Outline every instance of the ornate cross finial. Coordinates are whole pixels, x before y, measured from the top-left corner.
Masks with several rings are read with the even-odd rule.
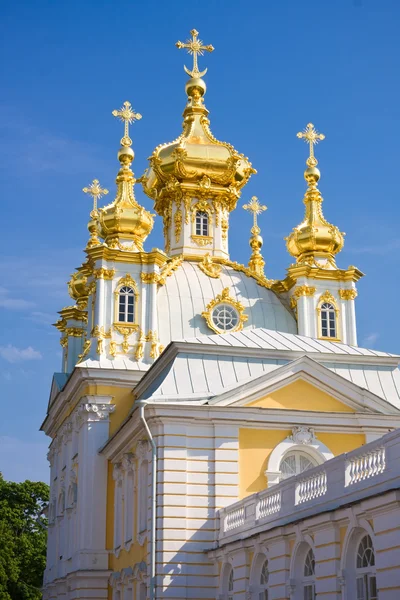
[[[205,75],[207,68],[201,72],[199,71],[198,66],[198,55],[202,56],[204,53],[204,51],[211,52],[215,49],[212,45],[203,45],[202,41],[198,39],[199,32],[195,29],[190,31],[192,38],[183,43],[179,41],[175,45],[180,49],[187,49],[188,53],[193,56],[193,68],[191,72],[185,65],[184,68],[185,72],[192,78],[199,78]]]
[[[106,195],[110,192],[106,189],[101,188],[99,181],[95,178],[92,183],[87,187],[83,187],[83,192],[93,197],[93,209],[90,214],[93,217],[97,216],[97,203],[98,199],[105,195]]]
[[[305,142],[309,144],[309,149],[310,155],[306,162],[309,167],[315,167],[318,163],[318,162],[314,155],[314,146],[320,141],[325,140],[325,135],[317,132],[313,124],[309,122],[303,132],[297,133],[297,137],[304,140]]]
[[[252,213],[253,213],[253,226],[251,232],[255,235],[260,234],[260,229],[257,223],[257,216],[266,210],[267,210],[267,206],[260,204],[258,198],[255,196],[253,196],[248,204],[243,205],[244,209]]]
[[[131,138],[129,136],[129,124],[132,124],[135,120],[139,120],[143,117],[140,113],[135,113],[130,102],[125,101],[121,109],[112,111],[113,116],[118,117],[124,124],[124,135],[120,141],[121,145],[127,147],[131,146],[132,142]]]

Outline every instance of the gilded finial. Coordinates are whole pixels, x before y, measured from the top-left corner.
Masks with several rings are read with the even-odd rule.
[[[190,31],[193,39],[188,39],[185,44],[180,41],[176,42],[176,47],[179,49],[187,49],[188,53],[193,56],[193,68],[191,72],[185,65],[184,68],[185,72],[192,78],[200,78],[206,74],[207,68],[201,72],[199,71],[198,66],[198,56],[204,56],[204,51],[211,52],[215,49],[212,45],[203,45],[202,41],[198,39],[199,32],[195,28]]]
[[[120,110],[112,110],[112,115],[120,119],[124,124],[124,135],[121,139],[120,142],[122,146],[127,147],[131,146],[132,142],[131,138],[129,136],[129,124],[131,124],[136,120],[140,120],[143,116],[139,113],[135,113],[130,102],[126,100]]]
[[[243,205],[243,208],[253,214],[253,226],[251,230],[252,235],[249,242],[252,252],[248,265],[250,270],[259,275],[264,276],[264,268],[265,262],[262,256],[261,251],[263,240],[260,234],[260,228],[258,225],[257,218],[263,211],[267,210],[267,206],[261,205],[257,197],[253,196],[248,204]]]
[[[87,245],[88,248],[100,245],[98,234],[98,221],[99,215],[97,203],[99,198],[110,193],[107,189],[101,187],[99,181],[95,178],[92,183],[88,186],[83,188],[83,192],[92,196],[93,200],[93,208],[90,214],[91,220],[88,225],[88,227],[90,234],[90,238]]]
[[[102,188],[98,180],[94,179],[92,183],[88,187],[84,187],[82,191],[85,193],[90,195],[93,199],[93,208],[90,214],[91,217],[96,217],[98,214],[97,207],[97,203],[98,199],[105,195],[109,193],[108,189]]]
[[[260,204],[258,198],[255,196],[253,196],[248,204],[243,205],[244,209],[252,213],[253,213],[253,226],[251,230],[254,236],[260,234],[260,229],[257,222],[257,216],[261,214],[266,210],[267,210],[267,206]]]
[[[297,137],[304,140],[305,142],[309,144],[309,151],[310,155],[306,162],[307,165],[312,168],[317,166],[318,162],[314,155],[314,146],[320,141],[325,140],[325,135],[317,132],[313,124],[309,122],[303,132],[297,132]]]

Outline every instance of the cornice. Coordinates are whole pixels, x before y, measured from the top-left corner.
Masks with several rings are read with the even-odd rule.
[[[118,262],[138,264],[155,264],[160,267],[164,266],[168,262],[169,258],[164,252],[158,249],[154,249],[149,252],[137,252],[125,251],[117,249],[112,249],[104,245],[101,245],[86,249],[87,254],[91,261],[105,260],[112,262]]]
[[[84,390],[88,385],[92,386],[101,385],[114,385],[117,387],[125,387],[133,389],[139,378],[143,376],[143,372],[106,369],[93,369],[81,367],[76,367],[62,390],[56,395],[48,409],[46,417],[39,429],[43,431],[49,436],[53,438],[58,428],[71,413],[83,395]]]
[[[289,291],[296,283],[298,279],[303,277],[305,278],[319,280],[332,281],[349,282],[347,281],[356,282],[365,275],[356,267],[350,266],[346,269],[326,269],[315,267],[308,265],[292,265],[287,270],[287,275],[285,279],[277,281],[272,285],[272,290],[278,293],[283,293]]]

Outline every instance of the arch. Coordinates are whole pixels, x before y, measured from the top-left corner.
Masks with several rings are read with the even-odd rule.
[[[255,600],[268,600],[269,569],[268,556],[265,552],[260,552],[253,558],[250,575],[250,580],[251,598]]]
[[[339,309],[336,300],[332,294],[327,290],[326,292],[321,295],[318,301],[317,309],[318,337],[324,339],[340,340],[339,325]]]
[[[221,569],[220,582],[220,591],[219,598],[222,600],[233,600],[234,582],[234,572],[232,564],[229,562],[224,562]]]
[[[205,200],[198,200],[192,207],[192,240],[199,245],[208,245],[212,240],[212,216],[213,210],[209,203]]]
[[[293,600],[315,600],[315,550],[313,540],[308,536],[304,536],[304,538],[298,541],[293,550],[290,569],[291,581],[294,593],[292,596]],[[314,568],[310,569],[311,565]]]
[[[345,536],[342,550],[341,571],[344,577],[345,587],[344,599],[349,600],[360,597],[361,600],[376,600],[377,595],[371,594],[370,586],[376,586],[376,572],[375,563],[370,570],[368,567],[357,567],[357,558],[360,544],[364,538],[369,537],[373,549],[375,549],[375,536],[371,526],[364,518],[357,523],[349,525]]]
[[[277,445],[271,453],[268,459],[267,468],[264,473],[268,481],[268,487],[275,485],[280,482],[281,478],[280,466],[285,456],[289,453],[297,451],[309,455],[313,462],[319,465],[332,458],[335,458],[333,454],[326,445],[319,441],[315,436],[312,428],[300,427],[294,427],[292,435],[288,437]]]
[[[115,297],[114,320],[115,323],[125,323],[128,325],[132,325],[138,323],[138,317],[137,313],[138,309],[138,302],[139,294],[137,284],[130,274],[128,274],[119,280],[114,293]]]

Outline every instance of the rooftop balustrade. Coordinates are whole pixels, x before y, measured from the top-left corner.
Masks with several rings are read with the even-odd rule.
[[[264,530],[306,518],[328,510],[333,510],[374,495],[400,487],[400,429],[386,435],[349,453],[340,455],[299,475],[284,480],[280,483],[257,493],[251,495],[219,511],[220,523],[218,545],[244,538]]]

